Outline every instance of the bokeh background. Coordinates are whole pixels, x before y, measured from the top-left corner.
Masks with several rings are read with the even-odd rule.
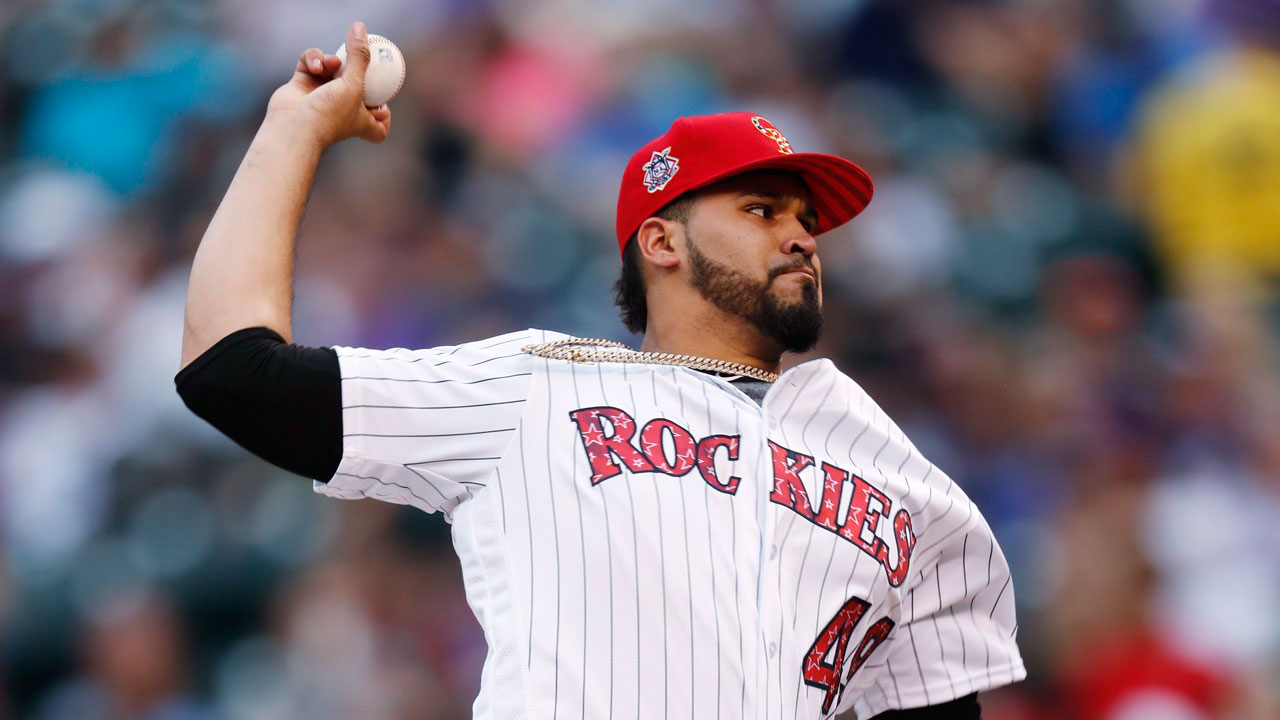
[[[862,383],[929,456],[980,503],[1013,565],[1028,681],[983,697],[989,719],[1280,719],[1280,0],[790,0],[626,1],[4,0],[0,19],[0,716],[41,720],[344,718],[436,720],[468,717],[485,651],[442,520],[408,509],[314,497],[309,482],[253,459],[188,413],[174,392],[186,279],[193,251],[277,87],[305,47],[336,48],[353,19],[398,42],[410,63],[386,144],[344,143],[325,157],[300,234],[295,340],[311,344],[431,347],[531,326],[627,340],[610,301],[617,264],[612,222],[619,174],[630,153],[681,114],[748,109],[769,117],[799,149],[837,152],[860,162],[876,178],[876,199],[859,220],[821,239],[829,320],[822,350]]]

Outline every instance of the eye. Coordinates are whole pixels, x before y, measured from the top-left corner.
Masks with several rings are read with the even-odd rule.
[[[762,218],[769,219],[773,214],[773,210],[771,206],[760,204],[754,204],[747,206],[746,211],[757,215]]]
[[[807,233],[812,234],[816,228],[817,223],[815,218],[809,216],[805,216],[798,219]]]

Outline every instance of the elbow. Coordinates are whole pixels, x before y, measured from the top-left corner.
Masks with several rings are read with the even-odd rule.
[[[201,355],[203,351],[199,346],[198,339],[192,328],[190,322],[184,323],[183,340],[182,338],[179,372],[185,370],[195,359]]]
[[[340,369],[336,353],[329,348],[309,348],[287,344],[277,332],[266,327],[253,327],[234,331],[191,359],[187,358],[187,346],[184,341],[184,366],[175,377],[176,390],[188,408],[241,446],[280,467],[317,480],[326,480],[336,471],[342,452]]]
[[[189,303],[184,316],[184,320],[181,352],[180,371],[189,367],[191,363],[207,352],[230,332],[223,332],[214,338],[215,329],[211,328],[207,319],[201,318],[198,313],[193,311]]]
[[[287,308],[283,310],[270,303],[256,303],[254,307],[233,308],[224,312],[212,313],[193,310],[190,298],[185,313],[181,353],[180,370],[184,370],[196,360],[227,339],[240,332],[256,328],[268,330],[282,342],[290,342],[291,330]]]

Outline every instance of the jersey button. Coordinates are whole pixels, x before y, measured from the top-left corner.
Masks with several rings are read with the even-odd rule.
[[[771,659],[776,657],[777,651],[777,642],[771,642],[768,647],[768,657]]]
[[[776,544],[772,544],[770,548],[769,555],[769,559],[771,560],[775,559],[777,554],[778,548]]]

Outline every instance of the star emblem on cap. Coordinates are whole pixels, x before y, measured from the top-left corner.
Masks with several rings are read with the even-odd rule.
[[[643,181],[649,193],[653,193],[663,190],[679,169],[679,159],[670,155],[671,147],[669,146],[660,151],[654,151],[650,160],[641,167],[644,172]]]

